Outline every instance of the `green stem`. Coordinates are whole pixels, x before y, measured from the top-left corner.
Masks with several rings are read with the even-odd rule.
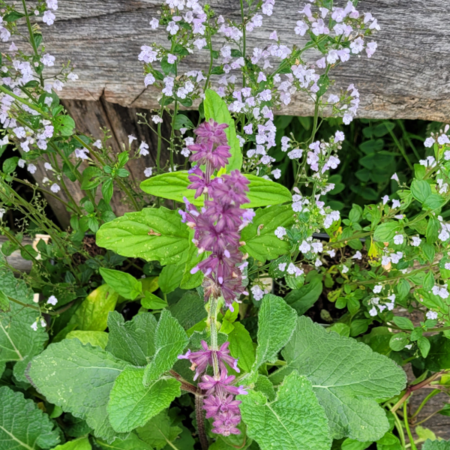
[[[393,412],[394,420],[395,420],[395,424],[401,443],[403,449],[404,447],[405,449],[406,445],[405,437],[402,424],[399,418],[395,412]]]
[[[420,412],[427,402],[433,397],[441,392],[439,389],[435,389],[427,395],[413,415],[412,414],[411,419],[415,418]]]
[[[417,450],[417,448],[414,442],[414,440],[411,433],[408,420],[407,404],[406,400],[403,405],[404,420],[405,426],[408,436],[411,445],[411,449],[413,450]]]
[[[389,131],[389,133],[400,151],[411,170],[414,170],[413,166],[408,157],[405,151],[405,150],[395,135],[392,130],[390,130],[386,125],[386,127]]]
[[[409,135],[406,130],[406,129],[402,120],[397,120],[397,123],[401,128],[403,132],[403,135],[406,140],[412,149],[418,161],[421,159],[421,158],[418,152],[409,136]]]
[[[174,113],[172,117],[171,129],[170,144],[171,142],[170,155],[170,163],[171,171],[174,172],[174,138],[175,128],[174,130],[175,121],[178,111],[178,100],[175,100],[174,111]]]
[[[240,5],[242,22],[243,26],[242,28],[243,36],[243,45],[242,50],[244,61],[245,63],[246,53],[246,28],[244,12],[244,7],[243,0],[240,0]],[[243,87],[246,87],[246,81],[244,71],[243,72]]]

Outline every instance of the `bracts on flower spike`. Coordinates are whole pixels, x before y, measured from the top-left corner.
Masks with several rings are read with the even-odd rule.
[[[240,207],[249,202],[247,195],[249,181],[237,170],[213,179],[213,173],[226,166],[231,155],[224,130],[228,125],[218,124],[212,120],[201,125],[194,131],[197,136],[196,143],[188,147],[192,154],[190,160],[198,164],[189,171],[190,189],[195,190],[195,199],[204,194],[204,206],[200,211],[185,199],[186,211],[180,211],[184,223],[194,230],[194,243],[200,253],[209,252],[208,257],[194,268],[191,273],[202,271],[204,275],[203,287],[206,301],[210,301],[212,310],[219,297],[223,298],[227,307],[231,309],[233,302],[238,302],[241,294],[248,295],[242,283],[242,274],[239,267],[243,265],[244,256],[240,251],[240,231],[253,220],[254,212]],[[201,344],[203,349],[196,352],[189,351],[184,355],[180,355],[179,359],[188,359],[192,364],[191,369],[195,371],[194,381],[201,376],[201,381],[198,385],[206,394],[203,407],[206,412],[206,418],[213,418],[213,432],[221,435],[240,434],[237,426],[241,420],[239,406],[241,402],[235,399],[236,394],[247,394],[243,387],[232,386],[236,377],[228,375],[227,365],[238,372],[237,360],[230,355],[228,341],[218,348],[214,314],[211,320],[211,347],[203,340]],[[213,369],[213,376],[205,373],[210,365]],[[199,166],[205,166],[204,171]]]

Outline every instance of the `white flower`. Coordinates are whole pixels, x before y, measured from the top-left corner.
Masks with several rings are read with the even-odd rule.
[[[304,150],[298,149],[294,149],[288,153],[288,157],[291,159],[294,159],[301,158],[303,151]]]
[[[389,196],[387,195],[385,195],[382,199],[383,205],[385,205],[389,200]]]
[[[299,249],[302,253],[306,253],[309,252],[311,250],[311,246],[307,241],[303,241],[301,245],[300,244]]]
[[[312,248],[312,252],[314,253],[318,253],[323,252],[323,244],[320,242],[316,242],[311,244]]]
[[[395,173],[394,173],[391,178],[393,180],[397,181],[399,184],[399,179],[397,174]]]
[[[31,328],[35,331],[37,331],[38,325],[37,321],[35,322],[31,325]]]
[[[334,249],[330,249],[332,250],[328,250],[328,255],[332,258],[334,258],[336,254],[336,253]]]
[[[401,204],[399,200],[394,199],[393,201],[392,199],[392,207],[393,209],[398,208],[402,207],[401,206]]]
[[[429,137],[425,140],[424,145],[424,146],[429,148],[432,147],[435,142],[434,138],[430,137]]]
[[[394,302],[396,298],[396,295],[395,294],[391,294],[391,295],[387,297],[390,301],[391,299],[391,302]]]
[[[450,263],[445,263],[445,266],[444,266],[446,270],[450,270]]]
[[[382,266],[386,266],[387,265],[391,262],[391,258],[388,256],[384,255],[383,257],[382,255],[382,259],[381,262]]]
[[[50,26],[51,25],[53,24],[55,19],[55,15],[50,11],[45,11],[43,15],[43,22]]]
[[[287,264],[288,263],[281,263],[278,265],[278,269],[283,272],[285,271]]]
[[[54,66],[55,58],[55,57],[49,54],[44,54],[41,59],[43,65],[46,66],[50,67]]]
[[[53,295],[51,296],[50,296],[47,302],[47,304],[56,305],[58,302],[57,298]]]
[[[438,236],[438,238],[442,241],[447,241],[445,240],[449,239],[450,235],[446,229],[442,229]]]
[[[72,81],[75,81],[79,79],[77,78],[79,78],[77,74],[73,73],[69,73],[71,74],[68,74],[68,79]]]
[[[450,139],[449,138],[446,134],[442,134],[442,135],[438,137],[438,143],[441,145],[449,144],[450,143]]]
[[[161,123],[163,123],[163,119],[158,115],[153,115],[152,117],[152,121],[156,124]]]
[[[42,328],[45,328],[47,325],[46,321],[43,319],[41,319],[40,322]]]
[[[28,171],[32,174],[34,174],[36,172],[37,168],[34,164],[29,164],[27,168]]]
[[[315,267],[317,268],[323,265],[323,264],[319,258],[317,258],[315,262]]]
[[[279,179],[281,176],[281,171],[280,169],[276,169],[271,172],[275,179]]]
[[[258,285],[254,285],[251,289],[251,291],[255,300],[258,301],[262,299],[264,297],[265,293]]]
[[[4,215],[6,211],[4,208],[0,208],[0,221],[2,220]]]
[[[419,237],[416,236],[412,237],[411,247],[412,246],[416,247],[419,246],[421,243],[421,239]]]
[[[342,273],[344,273],[344,274],[348,272],[349,271],[349,267],[345,265],[343,265],[342,269]]]
[[[148,148],[149,150],[149,147],[147,143],[143,142],[141,142],[139,149],[139,155],[142,156],[147,156],[149,153]]]
[[[401,252],[395,252],[397,253],[392,253],[390,256],[392,263],[397,264],[403,256],[403,253]]]
[[[352,259],[356,259],[360,260],[362,259],[362,255],[360,251],[357,251],[353,257],[352,258]]]
[[[93,145],[94,146],[100,149],[102,148],[102,141],[100,140],[98,140],[94,142]]]
[[[430,310],[426,314],[427,319],[432,320],[434,320],[438,318],[438,313]]]
[[[84,149],[78,148],[80,149],[75,149],[75,156],[80,159],[85,160],[89,159],[88,158],[87,153],[89,153],[89,150],[85,149]]]
[[[189,157],[191,152],[190,151],[188,148],[183,148],[181,152],[182,155],[186,157]]]
[[[130,146],[133,142],[134,141],[138,139],[133,135],[129,135],[128,137],[129,141],[129,144]]]
[[[60,186],[57,184],[55,183],[54,182],[50,188],[52,192],[57,193],[61,190]]]
[[[147,168],[144,170],[144,174],[147,178],[148,177],[152,176],[152,168]]]
[[[287,233],[285,228],[280,226],[275,230],[275,234],[278,238],[282,239],[286,234]]]
[[[395,244],[397,245],[401,245],[403,243],[404,239],[403,235],[395,235],[393,239]]]
[[[381,285],[377,285],[373,288],[373,292],[376,293],[380,293],[382,290],[383,286]]]
[[[53,10],[57,10],[58,8],[58,0],[46,0],[46,3],[48,8]]]
[[[19,159],[18,164],[18,165],[20,168],[24,168],[26,163],[26,161],[22,159]]]
[[[145,76],[144,81],[145,87],[147,87],[154,84],[156,80],[152,73],[149,73]]]
[[[372,317],[377,315],[378,313],[377,314],[377,309],[374,307],[373,306],[371,310],[369,310],[370,317],[371,315]]]
[[[159,20],[155,18],[152,18],[151,22],[150,20],[150,25],[153,30],[156,30],[158,28],[159,24]]]

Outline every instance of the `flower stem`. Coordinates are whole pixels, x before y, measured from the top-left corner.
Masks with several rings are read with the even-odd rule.
[[[404,420],[405,426],[408,436],[411,445],[411,449],[413,450],[417,450],[417,448],[414,442],[414,440],[411,433],[408,420],[407,404],[406,400],[403,405]]]
[[[205,425],[204,420],[205,422],[203,407],[203,398],[200,394],[195,396],[195,401],[196,417],[200,443],[201,443],[202,450],[207,450],[209,447],[208,439],[206,434]]]

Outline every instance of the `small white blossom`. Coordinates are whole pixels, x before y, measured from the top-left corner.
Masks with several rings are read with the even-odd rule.
[[[392,263],[397,264],[403,256],[403,253],[401,252],[395,252],[397,253],[392,253],[390,256]]]
[[[387,195],[383,196],[382,201],[384,206],[389,200],[389,197],[390,196]]]
[[[35,331],[37,331],[38,325],[37,321],[35,322],[31,325],[31,328]]]
[[[429,137],[425,140],[424,145],[424,146],[428,148],[432,147],[435,142],[434,138],[430,137]]]
[[[271,173],[275,179],[279,179],[281,176],[281,170],[279,169],[274,169]]]
[[[150,25],[153,30],[156,30],[158,28],[159,24],[159,20],[155,18],[152,18],[151,22],[150,20]]]
[[[445,267],[446,270],[450,270],[450,263],[445,263],[444,267]]]
[[[286,234],[287,233],[285,228],[280,226],[275,230],[275,234],[278,238],[282,239]]]
[[[300,244],[299,249],[302,253],[306,253],[309,252],[311,250],[311,246],[307,241],[303,241],[301,245]]]
[[[397,183],[399,183],[399,179],[397,174],[395,173],[394,173],[391,178],[393,180],[397,181]]]
[[[395,244],[397,245],[401,245],[404,241],[404,239],[403,235],[395,235],[393,239]]]
[[[139,155],[142,156],[147,156],[149,153],[149,147],[147,143],[143,142],[141,142],[139,149]]]
[[[255,300],[258,301],[262,299],[264,297],[265,293],[261,288],[259,285],[254,285],[253,287],[252,285],[251,291]]]
[[[336,253],[334,249],[330,249],[332,250],[328,250],[328,255],[332,258],[334,258],[336,254]]]
[[[278,265],[278,269],[283,272],[285,271],[287,264],[288,263],[281,263]]]
[[[75,149],[75,156],[80,159],[85,160],[89,159],[87,153],[89,153],[89,150],[79,148],[81,149]]]
[[[362,259],[362,255],[360,251],[357,251],[353,257],[352,258],[352,259],[356,259],[360,260]]]
[[[163,123],[163,119],[158,115],[153,115],[152,117],[152,121],[156,124],[161,123]]]
[[[55,306],[58,302],[57,298],[53,295],[51,296],[50,296],[47,302],[49,304]]]
[[[0,208],[0,221],[2,220],[4,215],[6,211],[4,208]]]
[[[132,143],[136,140],[138,139],[133,135],[130,135],[128,136],[129,142],[130,147]]]
[[[41,319],[40,322],[42,328],[45,328],[47,325],[46,321],[43,319]]]
[[[372,307],[369,311],[369,315],[373,317],[377,315],[378,313],[376,308],[374,307]]]
[[[153,176],[152,175],[152,170],[154,169],[150,168],[146,168],[144,171],[144,175],[147,177]]]
[[[61,190],[60,186],[57,184],[55,183],[54,182],[50,188],[52,192],[57,193]]]
[[[343,265],[342,269],[342,273],[344,273],[344,274],[348,272],[349,271],[349,267],[345,265]]]
[[[432,320],[434,320],[438,318],[438,313],[430,310],[426,314],[427,319]]]
[[[382,290],[383,286],[381,285],[377,285],[373,288],[373,292],[376,293],[380,293]]]
[[[43,15],[43,22],[50,26],[53,24],[56,17],[55,16],[51,11],[45,11]]]
[[[416,236],[412,237],[411,247],[412,246],[416,247],[419,246],[421,243],[421,239],[419,237]]]
[[[37,168],[34,164],[29,164],[27,168],[28,171],[32,174],[34,174],[36,172]]]

